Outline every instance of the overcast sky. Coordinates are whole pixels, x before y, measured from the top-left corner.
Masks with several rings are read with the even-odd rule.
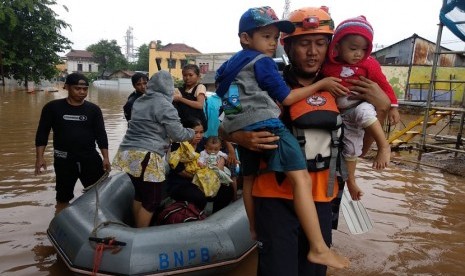
[[[183,43],[195,48],[203,53],[232,52],[240,50],[240,46],[237,35],[239,18],[248,8],[267,5],[272,7],[281,19],[285,4],[285,0],[234,0],[230,1],[216,0],[169,0],[165,1],[143,0],[120,1],[108,0],[57,0],[58,5],[53,6],[59,17],[71,25],[73,30],[66,29],[62,33],[73,42],[72,49],[83,50],[88,46],[97,43],[100,39],[117,40],[124,54],[126,50],[125,39],[127,30],[132,26],[134,49],[153,40],[161,40],[163,45],[170,43]],[[336,25],[344,19],[364,14],[374,28],[374,49],[379,49],[381,45],[387,46],[411,36],[415,33],[435,43],[438,31],[439,13],[443,0],[329,0],[323,1],[311,0],[290,0],[290,11],[301,7],[327,5]],[[465,44],[444,27],[441,46],[455,50],[465,50]],[[68,12],[61,5],[67,6]]]

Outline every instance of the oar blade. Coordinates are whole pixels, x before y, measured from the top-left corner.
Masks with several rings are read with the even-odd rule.
[[[352,200],[349,192],[345,186],[341,202],[342,212],[349,230],[352,234],[362,234],[367,232],[373,228],[373,223],[361,201],[354,201]]]

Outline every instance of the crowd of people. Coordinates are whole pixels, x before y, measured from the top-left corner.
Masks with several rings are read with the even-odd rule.
[[[112,163],[108,157],[108,143],[102,112],[98,106],[85,100],[89,84],[85,76],[75,73],[68,75],[65,82],[68,98],[49,102],[43,108],[36,136],[36,156],[35,173],[39,174],[47,167],[44,155],[49,133],[53,130],[54,163],[56,178],[56,204],[68,205],[78,178],[85,188],[94,183],[112,167],[127,173],[136,191],[132,207],[136,227],[147,227],[161,207],[162,200],[167,196],[176,201],[188,201],[202,211],[210,201],[215,213],[237,199],[238,184],[236,167],[240,164],[240,185],[252,237],[258,244],[258,275],[326,275],[327,266],[343,269],[349,266],[349,260],[330,249],[332,242],[333,202],[346,181],[353,200],[360,200],[363,193],[355,181],[356,158],[364,155],[374,140],[379,149],[372,168],[383,169],[389,165],[390,150],[381,128],[386,116],[393,125],[399,121],[396,96],[371,54],[373,29],[364,16],[343,20],[336,29],[327,7],[306,7],[295,10],[284,20],[279,20],[271,7],[266,6],[247,9],[239,20],[239,40],[243,49],[234,55],[219,68],[216,75],[217,95],[221,101],[215,120],[224,112],[224,120],[217,130],[209,129],[210,137],[203,137],[210,125],[204,111],[206,88],[201,82],[199,66],[187,64],[182,71],[184,84],[176,89],[171,75],[162,69],[150,78],[137,72],[132,78],[134,89],[123,108],[129,126]],[[281,73],[273,61],[280,43],[290,62]],[[219,180],[218,185],[202,186],[201,170],[214,170]],[[334,139],[341,139],[343,147],[334,149]],[[95,142],[100,149],[101,157],[96,150]],[[345,172],[343,164],[347,165],[348,178]]]

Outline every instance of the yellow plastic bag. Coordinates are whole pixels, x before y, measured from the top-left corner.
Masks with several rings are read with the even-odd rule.
[[[207,197],[212,197],[216,196],[221,184],[217,173],[213,170],[207,167],[203,168],[201,168],[197,170],[194,176],[192,183],[198,186],[204,193]]]
[[[185,164],[185,171],[194,175],[192,183],[198,186],[200,190],[204,192],[207,197],[214,197],[217,193],[220,187],[221,183],[220,178],[217,167],[216,170],[207,167],[201,168],[198,163],[198,159],[200,154],[196,152],[192,145],[188,142],[181,142],[179,148],[175,151],[170,154],[168,162],[171,168],[175,168],[180,162]],[[229,183],[230,181],[226,180],[225,183]],[[223,180],[225,178],[221,175]]]
[[[200,154],[196,152],[192,145],[188,142],[181,142],[179,148],[173,152],[170,153],[168,162],[170,166],[172,169],[176,168],[179,163],[179,162],[187,164],[186,165],[186,172],[187,170],[188,164],[186,163],[195,162],[195,164],[197,164],[197,160]],[[196,168],[191,165],[191,169],[194,169],[194,173]]]

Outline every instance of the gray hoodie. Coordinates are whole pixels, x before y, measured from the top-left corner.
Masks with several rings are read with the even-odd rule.
[[[188,141],[194,137],[194,130],[182,127],[178,113],[172,103],[174,88],[173,80],[170,74],[165,71],[159,71],[152,76],[147,85],[147,90],[145,94],[137,99],[133,105],[131,119],[129,122],[127,131],[119,148],[121,150],[136,150],[149,151],[161,155],[165,155],[170,145],[171,141],[175,142]]]

